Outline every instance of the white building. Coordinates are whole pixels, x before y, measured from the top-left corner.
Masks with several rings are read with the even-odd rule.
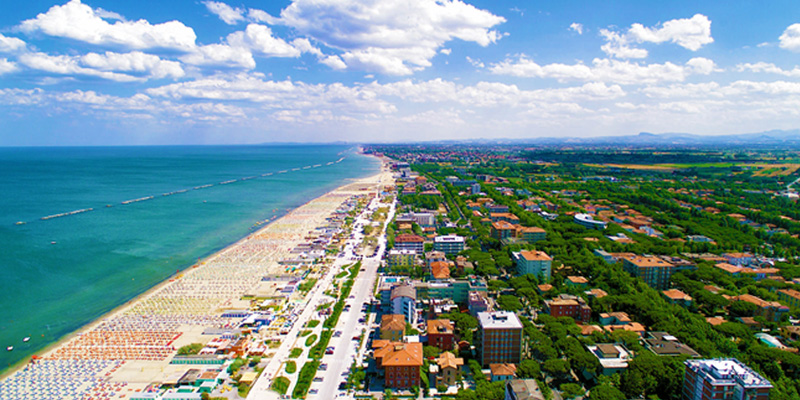
[[[454,234],[449,235],[439,236],[434,238],[434,250],[443,252],[446,254],[456,254],[464,250],[465,244],[465,238]]]
[[[416,289],[411,285],[404,285],[395,286],[392,290],[391,295],[392,313],[395,314],[403,315],[408,323],[415,324],[417,312],[416,307]]]
[[[607,228],[607,223],[603,221],[595,220],[591,215],[587,214],[574,214],[574,222],[587,228],[594,229],[603,230]]]

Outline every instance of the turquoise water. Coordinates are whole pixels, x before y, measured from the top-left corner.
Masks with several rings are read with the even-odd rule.
[[[195,146],[187,147],[36,148],[0,148],[0,271],[4,283],[0,292],[0,371],[138,295],[181,269],[245,236],[256,229],[255,223],[278,216],[352,179],[378,173],[380,163],[376,159],[357,154],[354,148],[339,146]],[[41,217],[88,208],[92,211],[45,220]],[[154,198],[127,204],[121,202],[150,196]],[[317,168],[290,170],[319,164]],[[282,170],[289,172],[262,177]],[[6,351],[6,346],[14,346],[13,352]],[[187,190],[167,196],[162,194]]]

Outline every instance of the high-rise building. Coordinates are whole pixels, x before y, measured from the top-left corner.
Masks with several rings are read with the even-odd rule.
[[[682,400],[768,400],[770,390],[772,386],[769,381],[736,359],[723,359],[689,360],[685,361],[686,366],[682,391]]]
[[[658,257],[636,256],[622,257],[624,270],[633,276],[640,278],[651,287],[658,290],[665,290],[669,288],[669,281],[674,271],[674,266],[670,263]]]
[[[518,275],[532,274],[540,278],[542,282],[550,281],[552,258],[544,252],[540,251],[525,251],[512,253],[516,261],[516,267]]]
[[[452,234],[450,235],[443,235],[434,237],[433,250],[440,251],[446,254],[456,254],[464,250],[465,245],[465,241],[464,237]]]
[[[522,339],[523,327],[519,319],[513,312],[503,311],[478,313],[479,326],[478,333],[478,360],[484,367],[496,363],[507,363],[520,364],[522,355]]]

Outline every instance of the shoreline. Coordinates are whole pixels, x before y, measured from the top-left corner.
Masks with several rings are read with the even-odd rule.
[[[255,231],[251,231],[244,236],[215,250],[200,258],[195,263],[188,265],[137,295],[105,312],[80,327],[74,331],[63,336],[43,348],[13,364],[0,374],[0,383],[23,369],[30,364],[34,357],[45,359],[75,339],[93,330],[105,322],[123,315],[132,308],[159,293],[169,285],[202,269],[230,251],[235,249],[255,237],[282,223],[286,223],[292,216],[317,201],[344,191],[350,186],[378,181],[380,176],[384,173],[385,159],[376,157],[380,162],[377,173],[358,178],[346,178],[341,185],[319,195],[299,205],[289,209],[281,216],[269,221]],[[296,245],[297,239],[286,240],[285,246],[292,247]],[[300,236],[307,234],[307,226],[302,226]],[[334,210],[324,211],[325,217],[331,214]],[[285,251],[277,251],[276,255],[279,255]],[[269,264],[276,263],[272,259]]]

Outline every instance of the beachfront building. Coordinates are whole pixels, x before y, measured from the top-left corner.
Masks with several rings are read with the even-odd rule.
[[[658,257],[648,257],[635,255],[631,256],[622,257],[624,270],[633,276],[640,278],[651,287],[658,290],[665,290],[669,288],[669,282],[674,270],[674,266],[670,263]]]
[[[523,327],[518,317],[513,312],[503,311],[478,313],[479,328],[477,332],[478,362],[484,367],[494,363],[507,363],[520,364],[522,356],[522,335]]]
[[[397,342],[401,341],[404,337],[406,325],[406,321],[404,315],[394,314],[385,314],[381,317],[380,334],[380,338],[383,340],[397,341]]]
[[[522,250],[524,251],[511,253],[516,261],[516,271],[518,275],[532,274],[540,278],[541,282],[546,282],[550,280],[552,258],[544,252],[533,250],[534,251]]]
[[[427,320],[427,331],[428,345],[433,346],[445,351],[450,350],[454,347],[455,340],[454,337],[454,328],[451,320],[441,319],[435,320]]]
[[[413,285],[403,284],[394,287],[391,291],[391,297],[392,313],[402,315],[408,323],[415,324],[417,312],[416,307],[416,291]]]
[[[457,235],[452,234],[448,235],[437,236],[434,238],[433,249],[444,253],[448,255],[451,254],[456,254],[464,250],[465,244],[465,238]]]
[[[580,214],[575,214],[573,218],[574,222],[580,225],[590,229],[604,230],[607,226],[607,223],[603,221],[595,220],[592,215],[579,213]]]
[[[393,249],[388,252],[387,259],[387,266],[392,268],[397,267],[406,267],[413,266],[416,258],[417,252],[413,250],[399,249]]]
[[[770,382],[735,358],[723,359],[689,360],[685,361],[685,370],[681,400],[710,400],[714,399],[731,400],[769,400],[769,392],[772,387]]]
[[[424,252],[424,239],[418,235],[408,234],[400,234],[395,237],[394,248],[402,250],[411,250],[421,254]]]
[[[382,341],[382,346],[374,350],[374,355],[378,367],[384,370],[385,387],[397,389],[407,389],[415,386],[420,387],[420,368],[423,364],[423,345],[420,343],[403,343]]]

